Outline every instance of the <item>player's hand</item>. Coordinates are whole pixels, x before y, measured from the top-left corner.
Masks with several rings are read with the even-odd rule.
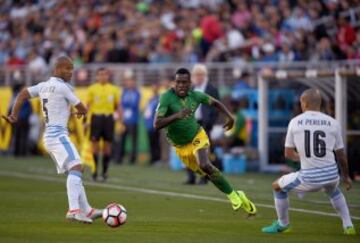
[[[230,117],[227,117],[226,121],[223,127],[224,127],[226,131],[227,131],[233,128],[235,121],[235,120],[232,116],[228,116]]]
[[[350,190],[350,189],[352,185],[352,181],[350,177],[348,176],[344,177],[343,176],[342,181],[343,185],[346,190]]]
[[[16,123],[18,119],[17,115],[11,114],[8,116],[2,116],[2,118],[6,120],[8,122],[12,124]]]
[[[86,116],[86,112],[84,113],[78,111],[76,112],[72,112],[71,115],[75,115],[79,120],[81,117],[84,117],[85,120]]]
[[[178,112],[177,114],[177,118],[180,119],[187,118],[191,115],[192,111],[192,110],[187,108],[185,109],[184,109]]]

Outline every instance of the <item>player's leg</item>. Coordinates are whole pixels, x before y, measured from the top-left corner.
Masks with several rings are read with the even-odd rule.
[[[94,115],[91,117],[90,136],[90,140],[91,138],[93,156],[95,164],[95,170],[92,176],[93,180],[96,181],[97,179],[98,174],[99,154],[99,143],[102,126],[101,121],[101,117],[99,116]]]
[[[196,151],[197,157],[197,161],[202,172],[205,172],[206,178],[210,180],[221,192],[225,193],[232,204],[234,211],[242,207],[243,207],[246,212],[250,214],[256,214],[256,210],[255,206],[246,196],[242,191],[235,191],[234,189],[219,170],[214,166],[211,163],[208,158],[208,148],[201,148]]]
[[[328,195],[332,205],[335,210],[338,214],[342,220],[344,232],[346,234],[355,235],[356,233],[355,229],[352,222],[347,203],[345,198],[343,194],[338,186],[338,183],[333,183],[331,186],[331,184],[326,186],[325,189],[326,194]]]
[[[110,115],[106,117],[104,130],[103,137],[104,141],[103,150],[103,169],[102,173],[103,179],[105,182],[108,177],[108,171],[109,165],[111,158],[111,148],[113,139],[114,131],[114,126],[115,126],[113,117],[114,116]]]
[[[95,164],[95,170],[92,175],[93,180],[95,181],[97,180],[98,172],[99,156],[99,145],[98,141],[96,141],[95,139],[91,141],[92,147],[92,151]]]
[[[272,185],[274,198],[274,202],[277,215],[277,220],[273,222],[273,224],[262,229],[262,232],[267,233],[279,233],[286,232],[290,231],[291,226],[290,225],[288,210],[289,210],[289,205],[288,192],[297,188],[298,191],[302,189],[298,187],[300,187],[302,182],[298,179],[299,173],[295,172],[296,173],[291,173],[283,176],[276,180]]]
[[[125,123],[125,129],[121,135],[120,141],[119,156],[117,159],[117,164],[122,164],[124,156],[125,156],[125,151],[126,139],[129,132],[129,125],[126,125]]]
[[[103,165],[102,176],[104,181],[106,181],[108,177],[108,173],[109,165],[111,158],[111,143],[107,141],[104,141],[103,150]]]
[[[96,210],[91,207],[88,202],[82,180],[83,170],[79,153],[78,152],[75,147],[67,136],[63,136],[58,139],[60,143],[56,150],[55,157],[57,157],[57,162],[60,172],[67,171],[67,180],[66,184],[69,206],[69,210],[66,216],[69,219],[87,223],[91,223],[93,218],[101,217],[101,210]]]
[[[83,168],[81,164],[76,164],[68,170],[67,187],[68,196],[69,204],[69,210],[66,216],[69,219],[73,219],[87,223],[91,223],[95,219],[101,217],[102,211],[97,209],[92,208],[88,202],[84,186],[83,185],[82,178],[83,172]]]

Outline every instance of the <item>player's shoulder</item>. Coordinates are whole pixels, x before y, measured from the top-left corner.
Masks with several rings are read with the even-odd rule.
[[[173,89],[171,88],[167,90],[160,95],[160,99],[164,100],[165,99],[171,99],[175,94]]]

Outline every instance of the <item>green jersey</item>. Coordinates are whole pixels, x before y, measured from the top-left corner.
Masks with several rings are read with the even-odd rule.
[[[166,127],[167,131],[167,136],[171,143],[175,145],[184,145],[189,143],[193,140],[197,133],[200,127],[195,118],[195,112],[201,103],[202,104],[211,105],[211,98],[206,94],[201,92],[195,91],[189,91],[187,95],[182,98],[176,95],[174,89],[170,89],[164,93],[160,97],[159,104],[156,112],[156,116],[161,117],[167,117],[184,109],[188,108],[192,111],[189,117],[181,119],[178,119],[174,121]]]

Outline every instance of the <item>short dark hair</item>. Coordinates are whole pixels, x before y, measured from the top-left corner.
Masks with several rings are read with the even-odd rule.
[[[185,68],[181,68],[177,69],[177,71],[175,72],[175,76],[181,74],[179,75],[184,75],[185,74],[189,76],[189,78],[191,78],[191,74],[189,70]]]
[[[97,74],[102,71],[108,71],[108,69],[104,67],[101,67],[96,70],[96,74]]]

